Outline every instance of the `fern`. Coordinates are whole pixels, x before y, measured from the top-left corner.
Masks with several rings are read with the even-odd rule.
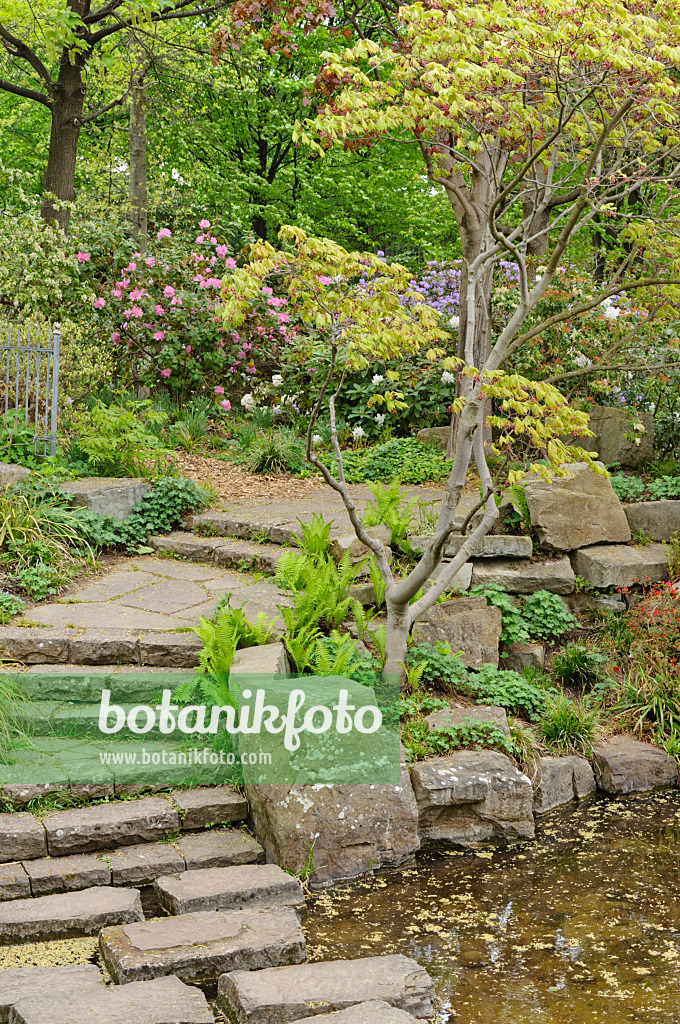
[[[371,554],[368,565],[371,582],[373,586],[376,608],[380,609],[384,603],[386,587],[385,582],[381,574],[375,557]]]
[[[416,497],[403,503],[399,482],[395,480],[389,484],[375,483],[369,485],[374,495],[375,501],[367,504],[362,520],[365,526],[386,525],[391,528],[391,545],[409,551],[411,546],[407,544],[406,538],[414,518],[417,501]]]
[[[302,533],[302,538],[297,538],[296,542],[303,551],[312,556],[328,554],[330,546],[331,522],[327,523],[322,515],[313,514],[312,523],[304,522],[298,518]]]
[[[531,531],[532,526],[530,513],[525,493],[524,487],[519,484],[509,486],[506,493],[515,511],[520,518],[521,525],[528,531]]]
[[[373,639],[379,652],[381,665],[384,665],[386,654],[386,649],[387,633],[386,626],[381,624],[373,633]]]

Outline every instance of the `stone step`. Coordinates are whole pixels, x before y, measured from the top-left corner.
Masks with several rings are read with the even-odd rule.
[[[0,626],[0,660],[13,663],[36,664],[50,663],[80,665],[115,665],[123,663],[150,666],[192,668],[198,665],[201,642],[193,632],[151,631],[141,633],[123,629],[93,630],[82,627],[21,627],[13,625]]]
[[[133,509],[150,489],[149,481],[141,478],[98,478],[92,477],[60,483],[61,490],[71,496],[71,504],[75,507],[84,507],[90,511],[122,521],[129,517]]]
[[[44,857],[47,853],[46,836],[45,831],[40,823],[33,815],[26,812],[17,813],[0,813],[0,863]]]
[[[186,982],[198,984],[214,981],[222,974],[236,970],[250,971],[303,962],[306,958],[305,940],[296,912],[291,908],[281,907],[267,910],[207,911],[107,928],[100,933],[99,948],[106,966],[116,984],[124,984],[172,974]]]
[[[567,556],[549,560],[537,560],[506,558],[486,558],[473,560],[473,566],[471,583],[472,587],[494,584],[499,586],[511,593],[530,594],[542,589],[554,593],[563,595],[572,593],[574,589],[574,571]]]
[[[17,722],[33,737],[57,736],[77,738],[102,739],[102,734],[99,723],[101,707],[99,703],[89,704],[60,701],[32,701],[17,717]],[[139,735],[135,733],[128,727],[127,718],[129,712],[139,705],[120,701],[113,690],[110,703],[122,708],[126,717],[121,729],[115,734],[117,741],[139,739]],[[144,734],[144,741],[180,744],[184,742],[185,737],[180,734],[163,735],[157,727]],[[160,693],[154,694],[147,691],[144,701],[154,707],[160,700]],[[116,717],[112,714],[109,720],[111,724],[115,723]]]
[[[48,851],[51,856],[80,853],[151,842],[164,838],[170,832],[177,832],[179,828],[179,812],[167,798],[149,797],[144,799],[118,803],[103,803],[92,807],[76,808],[54,812],[45,816],[42,822],[46,834]]]
[[[22,864],[14,862],[0,864],[0,902],[30,897],[31,891],[29,878]]]
[[[21,688],[25,696],[33,701],[86,705],[99,703],[103,689],[111,689],[112,700],[118,703],[150,702],[150,698],[165,689],[174,690],[185,681],[194,678],[194,670],[172,669],[151,670],[132,665],[114,667],[108,666],[34,665],[24,671],[10,671],[5,674]]]
[[[259,544],[252,541],[214,537],[201,537],[194,534],[181,531],[174,531],[168,534],[151,537],[148,544],[157,552],[167,552],[192,560],[211,563],[245,572],[258,572],[268,575],[274,575],[277,563],[281,555],[281,549],[278,545],[268,544]]]
[[[0,970],[0,1024],[9,1024],[11,1009],[21,1000],[29,1001],[48,993],[52,999],[58,1000],[66,996],[74,1000],[81,990],[94,988],[100,990],[104,988],[104,978],[98,967],[89,964],[46,967],[29,967]]]
[[[225,974],[220,979],[218,989],[218,1005],[228,1018],[243,1024],[278,1024],[282,1021],[302,1020],[318,1014],[326,1014],[373,1000],[380,1000],[417,1018],[430,1018],[433,1014],[434,985],[425,969],[408,957],[399,954],[348,960],[341,960],[267,969],[256,972],[237,971]]]
[[[233,867],[253,863],[261,864],[265,862],[265,852],[261,845],[243,830],[231,830],[206,832],[183,836],[177,842],[177,847],[188,870]]]
[[[212,868],[188,871],[179,876],[161,877],[153,884],[163,909],[177,915],[206,910],[234,910],[278,906],[301,908],[304,904],[304,897],[299,880],[273,864],[235,866],[226,868]]]
[[[89,987],[56,998],[47,988],[41,993],[21,998],[13,1005],[11,1024],[113,1024],[214,1024],[213,1014],[203,993],[195,987],[185,985],[179,978],[168,977],[121,986]]]
[[[381,1000],[371,1000],[373,1001],[360,1003],[346,1009],[329,1014],[325,1014],[319,1019],[325,1024],[419,1024],[415,1017]],[[302,1020],[298,1019],[291,1024],[302,1024]]]
[[[50,895],[86,889],[94,887],[111,885],[111,870],[109,865],[93,854],[81,854],[63,857],[52,857],[24,861],[23,867],[30,882],[30,894],[35,897]]]
[[[252,518],[236,517],[227,513],[211,512],[206,512],[188,517],[187,524],[194,533],[206,537],[229,537],[246,539],[250,540],[265,537],[274,544],[295,546],[297,539],[302,537],[302,530],[296,530],[278,523],[262,522]]]
[[[533,547],[531,537],[516,535],[487,535],[482,540],[474,554],[474,558],[528,558],[532,557]],[[453,558],[458,552],[467,538],[462,536],[453,534],[449,539],[444,550],[444,557]],[[420,553],[431,539],[431,535],[427,536],[409,536],[408,540],[414,550]]]
[[[33,899],[22,899],[0,904],[0,944],[13,944],[19,942],[45,940],[97,934],[100,929],[109,925],[126,923],[143,920],[139,890],[108,887],[94,887],[80,891],[40,897]]]
[[[597,588],[618,587],[629,587],[635,584],[647,584],[667,579],[669,574],[668,556],[663,545],[658,543],[651,543],[645,546],[636,547],[631,545],[603,544],[595,545],[572,553],[573,571]]]

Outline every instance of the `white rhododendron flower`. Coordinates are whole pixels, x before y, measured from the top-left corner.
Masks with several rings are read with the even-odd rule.
[[[372,384],[376,386],[380,384],[384,381],[384,376],[379,374],[375,374],[372,378]]]
[[[284,380],[283,376],[279,374],[272,375],[272,384],[274,387],[278,387],[282,385]]]
[[[385,422],[385,414],[381,413],[377,413],[374,418],[377,424],[382,427]]]
[[[248,411],[253,411],[256,407],[256,402],[251,393],[245,393],[241,400],[242,407]]]
[[[454,374],[446,370],[441,374],[441,382],[446,385],[454,384],[456,379]]]
[[[458,315],[454,315],[450,318],[449,323],[450,327],[454,329],[458,329],[460,325],[460,318]]]
[[[323,444],[323,439],[321,435],[317,433],[312,435],[312,445],[317,446]]]

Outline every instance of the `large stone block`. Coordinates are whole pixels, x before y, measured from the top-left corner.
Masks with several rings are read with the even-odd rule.
[[[235,910],[268,907],[288,907],[299,908],[304,905],[304,898],[299,880],[273,864],[254,865],[250,864],[223,868],[212,868],[188,871],[179,876],[165,876],[156,880],[154,887],[163,908],[174,914],[183,914],[207,910]]]
[[[465,722],[487,722],[498,727],[505,736],[510,737],[510,730],[505,709],[501,707],[480,705],[473,705],[465,707],[450,707],[444,710],[437,710],[428,715],[425,720],[430,730],[434,730],[451,725],[459,725]]]
[[[104,987],[104,978],[98,967],[89,964],[48,967],[29,967],[0,970],[0,1024],[9,1024],[11,1007],[21,1000],[30,1000],[36,997],[44,997],[46,993],[53,999],[69,997],[75,1002],[81,990],[93,986]]]
[[[338,562],[347,551],[353,563],[357,562],[369,557],[372,552],[353,533],[333,538],[331,545],[331,553]],[[381,524],[367,528],[367,533],[373,538],[381,541],[390,555],[391,528],[385,524]]]
[[[474,558],[531,558],[533,550],[532,539],[528,536],[503,534],[495,535],[489,534],[483,538],[474,553]],[[450,538],[444,550],[445,557],[454,557],[458,552],[467,538],[461,535],[454,534]],[[412,538],[413,541],[420,541],[419,550],[423,547],[422,541],[430,538]]]
[[[628,587],[636,583],[661,581],[668,578],[668,559],[663,546],[659,544],[651,544],[644,546],[614,545],[596,545],[576,552],[571,556],[574,572],[596,587]]]
[[[503,669],[512,670],[522,673],[528,668],[540,671],[544,668],[545,660],[545,646],[541,643],[522,643],[517,642],[506,645],[501,657],[501,664]]]
[[[434,605],[413,627],[413,638],[416,643],[426,642],[434,644],[440,641],[449,642],[452,652],[460,652],[466,665],[473,667],[486,663],[498,664],[498,647],[501,630],[501,614],[499,608],[487,606],[485,597],[464,597]]]
[[[20,863],[11,862],[9,863],[0,864],[0,901],[12,900],[30,897],[31,890],[28,876],[24,868]]]
[[[202,984],[216,979],[226,972],[238,970],[250,971],[304,962],[306,955],[305,941],[296,912],[288,907],[265,910],[200,912],[104,929],[100,935],[100,948],[106,967],[116,983],[121,984],[164,976],[171,974],[186,982]]]
[[[632,535],[641,534],[657,542],[668,541],[674,533],[680,531],[680,500],[661,500],[636,503],[625,505],[624,509]]]
[[[574,589],[574,572],[567,556],[561,558],[548,560],[492,559],[473,560],[472,587],[494,584],[512,593],[531,594],[539,590],[546,590],[553,593],[564,595],[570,594]]]
[[[533,792],[530,780],[516,768],[506,756],[492,751],[461,751],[454,754],[411,766],[411,776],[418,806],[420,835],[423,842],[445,842],[471,847],[493,840],[514,840],[534,837]]]
[[[322,1016],[324,1024],[419,1024],[412,1015],[394,1007],[381,1000],[372,1000],[368,1002],[360,1003],[346,1009]],[[302,1024],[301,1019],[292,1024]]]
[[[397,866],[412,857],[419,848],[416,804],[408,772],[402,765],[400,784],[314,786],[294,785],[250,785],[246,787],[254,830],[269,859],[291,872],[302,872],[311,857],[313,869],[310,883],[314,886],[361,876],[373,868]]]
[[[116,889],[109,887],[98,887],[79,891],[14,901],[0,904],[0,944],[94,935],[104,926],[143,920],[139,890],[134,889]]]
[[[637,741],[628,736],[621,735],[596,745],[593,751],[597,784],[599,788],[610,795],[623,795],[635,792],[643,792],[663,787],[678,785],[679,769],[677,760],[662,750],[649,744]]]
[[[69,661],[69,644],[71,637],[68,630],[46,628],[5,625],[0,627],[0,656],[3,660],[26,664],[63,663]]]
[[[614,492],[609,479],[592,471],[585,464],[573,463],[565,466],[572,476],[565,478],[555,478],[548,482],[529,476],[522,484],[532,523],[541,544],[556,550],[569,551],[601,542],[626,543],[631,539],[630,528],[622,505]]]
[[[45,831],[42,825],[32,814],[25,812],[17,813],[0,813],[0,863],[14,861],[44,857],[47,853]]]
[[[417,432],[417,439],[425,444],[432,444],[446,452],[450,435],[450,426],[423,428]]]
[[[177,845],[188,870],[217,867],[228,867],[251,863],[265,863],[264,849],[250,836],[241,830],[233,829],[231,830],[206,832],[184,836],[178,841]]]
[[[49,853],[53,855],[87,852],[118,846],[134,845],[164,838],[165,834],[177,830],[179,826],[178,812],[167,799],[150,797],[140,800],[99,805],[55,812],[47,816],[42,820],[47,834]]]
[[[31,471],[23,466],[4,462],[0,462],[0,490],[15,486],[25,480],[30,476]]]
[[[289,666],[285,648],[282,642],[278,642],[269,644],[240,649],[235,654],[231,672],[235,675],[242,673],[246,674],[251,673],[270,675],[286,675],[289,670]]]
[[[636,468],[653,459],[654,426],[653,414],[646,412],[635,412],[635,422],[641,422],[644,428],[644,432],[634,430],[629,412],[623,408],[596,405],[591,408],[588,425],[594,436],[568,439],[571,444],[587,451],[597,452],[600,460],[606,466],[617,464],[625,468]]]
[[[182,828],[188,830],[198,829],[217,824],[221,824],[244,820],[248,813],[248,806],[245,798],[230,787],[226,786],[210,787],[189,790],[174,790],[171,797],[178,808]]]
[[[127,519],[135,506],[149,490],[149,482],[143,479],[117,478],[87,478],[61,483],[61,489],[71,497],[71,504],[75,507],[84,507],[93,512],[119,520]]]
[[[596,791],[596,785],[593,770],[589,762],[584,758],[573,755],[564,757],[549,756],[541,757],[537,763],[533,780],[534,790],[534,812],[540,814],[576,799],[583,799]]]
[[[150,885],[157,878],[165,875],[184,872],[186,866],[183,858],[172,845],[165,843],[147,843],[135,846],[129,846],[101,854],[100,861],[105,863],[110,869],[113,886],[134,885]]]
[[[94,855],[75,855],[65,857],[49,858],[27,861],[24,865],[30,881],[32,896],[43,896],[91,888],[95,886],[111,885],[111,872],[109,867]]]
[[[340,1010],[372,1000],[381,1000],[416,1017],[429,1018],[433,1015],[432,1000],[435,988],[426,971],[413,960],[402,955],[390,955],[348,960],[340,960],[269,969],[256,972],[237,971],[221,976],[218,988],[218,1006],[240,1024],[282,1024]]]
[[[134,982],[124,986],[107,986],[100,990],[94,986],[56,997],[48,989],[39,994],[19,999],[12,1009],[11,1024],[92,1024],[95,1020],[97,1024],[214,1024],[213,1014],[203,993],[195,987],[185,985],[179,978],[168,977],[142,982]]]

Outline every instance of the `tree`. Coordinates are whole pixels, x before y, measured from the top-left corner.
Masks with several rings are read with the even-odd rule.
[[[307,429],[306,458],[342,498],[357,536],[374,555],[385,586],[387,614],[386,673],[403,674],[409,633],[414,622],[435,604],[497,518],[494,481],[488,468],[480,426],[480,409],[486,398],[496,401],[502,413],[493,420],[501,434],[500,447],[511,456],[514,440],[527,440],[558,474],[564,463],[578,458],[591,464],[594,456],[560,442],[560,435],[585,432],[588,415],[570,410],[562,395],[548,383],[535,384],[518,375],[507,375],[497,368],[481,373],[455,356],[446,357],[441,345],[449,335],[439,327],[439,315],[410,288],[411,275],[405,267],[388,263],[372,253],[350,253],[328,239],[311,238],[298,228],[284,227],[279,236],[289,247],[277,250],[264,241],[252,246],[249,262],[223,279],[221,315],[228,329],[239,328],[268,291],[286,289],[288,313],[300,318],[307,328],[307,337],[301,341],[300,359],[320,358],[326,365],[323,383],[312,410]],[[447,481],[436,533],[416,566],[404,579],[395,579],[383,543],[369,535],[360,518],[346,482],[336,424],[335,405],[348,370],[365,367],[370,359],[409,355],[423,348],[446,369],[458,368],[467,382],[465,398],[458,401],[463,433]],[[454,528],[456,513],[472,454],[484,494],[475,512],[484,507],[482,520],[465,540],[454,560],[432,580]],[[327,401],[337,473],[321,461],[312,447],[315,427]],[[403,405],[403,395],[394,388],[375,394],[371,402],[389,411]],[[320,354],[311,336],[318,338],[323,346]],[[535,464],[534,471],[545,473],[545,468]]]

